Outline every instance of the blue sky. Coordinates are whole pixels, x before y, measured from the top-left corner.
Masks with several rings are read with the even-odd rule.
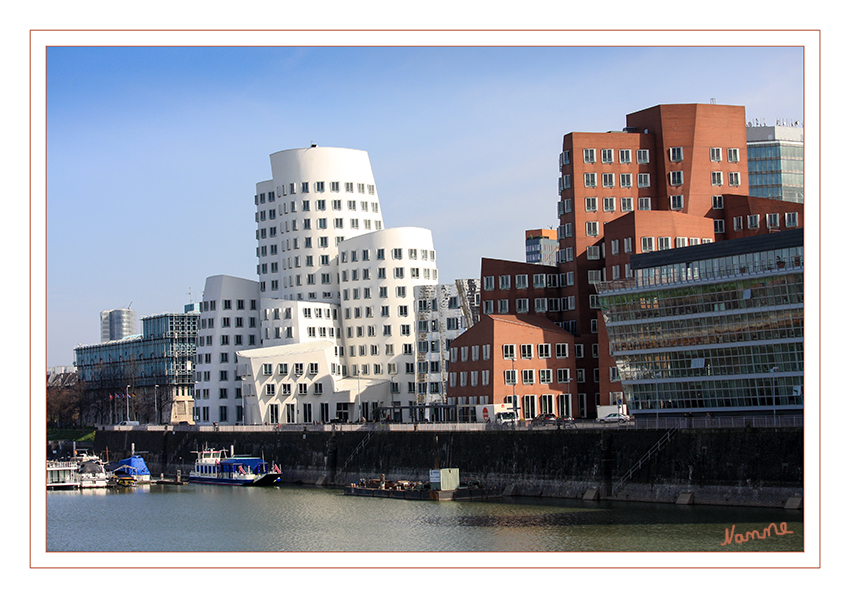
[[[311,144],[368,150],[387,227],[420,226],[433,230],[441,282],[478,276],[481,256],[524,261],[523,230],[557,225],[557,161],[564,133],[622,129],[627,113],[663,103],[709,103],[745,105],[748,118],[803,120],[803,49],[779,47],[659,47],[285,48],[50,47],[47,52],[47,366],[72,364],[75,345],[99,342],[99,311],[130,305],[142,316],[181,309],[190,297],[199,301],[206,277],[219,274],[255,278],[253,199],[255,182],[270,178],[269,153]]]

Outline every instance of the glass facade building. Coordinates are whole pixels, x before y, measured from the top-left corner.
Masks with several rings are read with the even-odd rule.
[[[161,314],[142,318],[143,334],[94,345],[80,346],[75,349],[75,363],[79,380],[85,387],[83,416],[86,423],[115,423],[124,419],[155,423],[172,423],[191,420],[199,314],[195,312]]]
[[[747,128],[747,150],[749,174],[749,194],[752,196],[798,203],[804,203],[804,154],[803,131],[802,127],[787,127],[783,126],[769,127],[760,126]]]
[[[661,414],[801,414],[803,407],[804,338],[803,297],[803,230],[792,231],[632,256],[634,278],[600,284],[600,301],[611,350],[630,410],[637,417]]]

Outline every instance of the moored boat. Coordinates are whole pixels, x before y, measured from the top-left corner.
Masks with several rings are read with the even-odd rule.
[[[119,466],[116,470],[121,469],[132,476],[136,483],[149,483],[151,474],[143,458],[138,455],[134,454],[130,457],[119,461]]]
[[[279,479],[280,473],[276,467],[269,469],[268,465],[262,458],[246,456],[235,456],[232,447],[229,458],[226,450],[212,449],[206,449],[197,452],[197,456],[194,467],[189,476],[189,483],[247,486],[245,485],[272,485]]]
[[[85,455],[79,459],[77,466],[77,472],[79,481],[79,485],[82,489],[107,487],[108,483],[109,475],[106,471],[104,465],[100,459],[93,456]]]
[[[79,477],[77,471],[77,464],[70,461],[47,461],[46,466],[46,489],[75,489],[79,488]]]

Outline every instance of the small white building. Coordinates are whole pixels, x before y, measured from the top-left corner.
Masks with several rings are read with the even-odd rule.
[[[330,340],[320,340],[295,344],[274,346],[237,352],[245,418],[244,423],[248,425],[265,424],[307,424],[340,421],[374,420],[380,418],[381,408],[389,405],[389,380],[363,377],[347,377],[343,375],[341,348]]]

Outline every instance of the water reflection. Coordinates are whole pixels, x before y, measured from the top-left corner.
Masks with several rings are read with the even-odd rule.
[[[206,486],[149,486],[130,489],[47,493],[47,551],[294,551],[298,552],[471,551],[798,551],[804,549],[802,512],[765,509],[613,503],[589,503],[577,500],[515,499],[481,502],[437,502],[343,496],[342,491],[308,487],[239,488]],[[785,521],[793,534],[721,546],[731,525],[742,532]]]

